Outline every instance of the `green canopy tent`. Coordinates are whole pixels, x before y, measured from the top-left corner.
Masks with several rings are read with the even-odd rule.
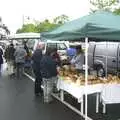
[[[114,14],[110,12],[99,11],[99,12],[94,13],[83,17],[69,22],[54,30],[50,32],[48,32],[41,34],[41,37],[45,39],[60,40],[74,40],[87,37],[90,38],[104,39],[109,40],[119,40],[120,38],[120,16]]]
[[[60,40],[74,40],[79,39],[80,41],[80,38],[85,38],[86,45],[85,58],[85,86],[87,86],[88,74],[88,42],[88,38],[96,38],[100,40],[103,39],[106,41],[108,40],[111,41],[115,40],[119,41],[120,39],[120,16],[114,14],[110,12],[99,11],[99,12],[94,13],[83,17],[72,21],[67,23],[66,23],[60,27],[50,32],[48,32],[41,34],[41,36],[43,39]],[[85,98],[85,120],[86,120],[90,119],[87,117],[87,93],[86,91]],[[106,64],[107,66],[107,56],[106,58]],[[106,66],[106,71],[107,71],[107,67]]]

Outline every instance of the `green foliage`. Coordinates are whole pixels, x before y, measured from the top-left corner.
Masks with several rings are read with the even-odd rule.
[[[43,32],[50,31],[58,27],[68,21],[69,21],[69,17],[65,15],[60,15],[62,16],[59,16],[53,19],[53,22],[51,22],[47,19],[41,22],[37,21],[36,20],[34,24],[26,24],[21,27],[23,28],[19,28],[16,32],[17,33],[32,32],[39,32],[37,33]]]
[[[50,24],[49,20],[45,20],[45,21],[39,23],[36,27],[37,32],[44,32],[52,30],[58,26],[57,24],[51,23]]]
[[[91,11],[94,12],[99,10],[112,11],[112,7],[117,5],[119,2],[118,0],[90,0],[91,5],[95,8],[92,8]]]
[[[16,33],[31,32],[36,32],[36,26],[33,24],[25,24],[27,25],[23,25],[22,28],[17,30]]]
[[[113,12],[118,15],[120,15],[120,8],[118,8],[113,11]]]
[[[59,16],[55,18],[53,19],[55,20],[53,20],[55,24],[64,24],[64,23],[69,21],[69,17],[63,14],[64,15]]]

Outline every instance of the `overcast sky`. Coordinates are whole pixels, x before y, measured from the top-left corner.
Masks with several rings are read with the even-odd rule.
[[[85,15],[88,14],[89,10],[89,0],[1,0],[0,3],[0,16],[2,17],[2,21],[6,24],[12,33],[14,33],[16,30],[17,29],[21,27],[23,21],[23,17],[21,16],[28,16],[34,19],[39,20],[49,19],[53,18],[62,14],[64,14],[68,16],[72,19],[75,19]]]

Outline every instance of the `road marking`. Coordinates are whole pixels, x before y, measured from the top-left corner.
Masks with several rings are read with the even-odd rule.
[[[24,72],[24,76],[25,75],[34,82],[35,82],[35,78],[34,78],[28,74]],[[44,88],[42,84],[41,86],[42,90]]]
[[[34,78],[28,74],[24,72],[24,76],[25,75],[30,79],[35,82],[35,78]]]

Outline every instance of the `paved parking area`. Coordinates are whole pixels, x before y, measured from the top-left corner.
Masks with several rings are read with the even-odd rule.
[[[34,94],[33,89],[34,85],[33,81],[32,81],[26,77],[23,78],[25,79],[20,80],[10,79],[6,76],[2,77],[4,78],[0,78],[0,116],[0,120],[82,120],[81,117],[68,108],[63,105],[63,104],[56,100],[53,103],[49,104],[44,104],[42,98],[40,97],[35,97]]]
[[[34,82],[25,76],[24,77],[22,80],[11,79],[7,76],[5,76],[1,78],[0,79],[0,120],[83,120],[79,115],[74,112],[58,101],[56,100],[54,100],[54,102],[50,104],[45,104],[43,101],[42,97],[35,97],[34,94]],[[103,115],[101,112],[102,110],[102,106],[100,106],[100,113],[96,114],[95,111],[95,95],[91,95],[89,96],[88,97],[88,116],[89,116],[95,120],[118,120],[120,117],[119,110],[120,112],[120,104],[112,105],[108,105],[107,108],[107,113]],[[75,100],[74,98],[73,98],[69,95],[68,94],[65,98],[67,101],[79,108],[80,106]]]

